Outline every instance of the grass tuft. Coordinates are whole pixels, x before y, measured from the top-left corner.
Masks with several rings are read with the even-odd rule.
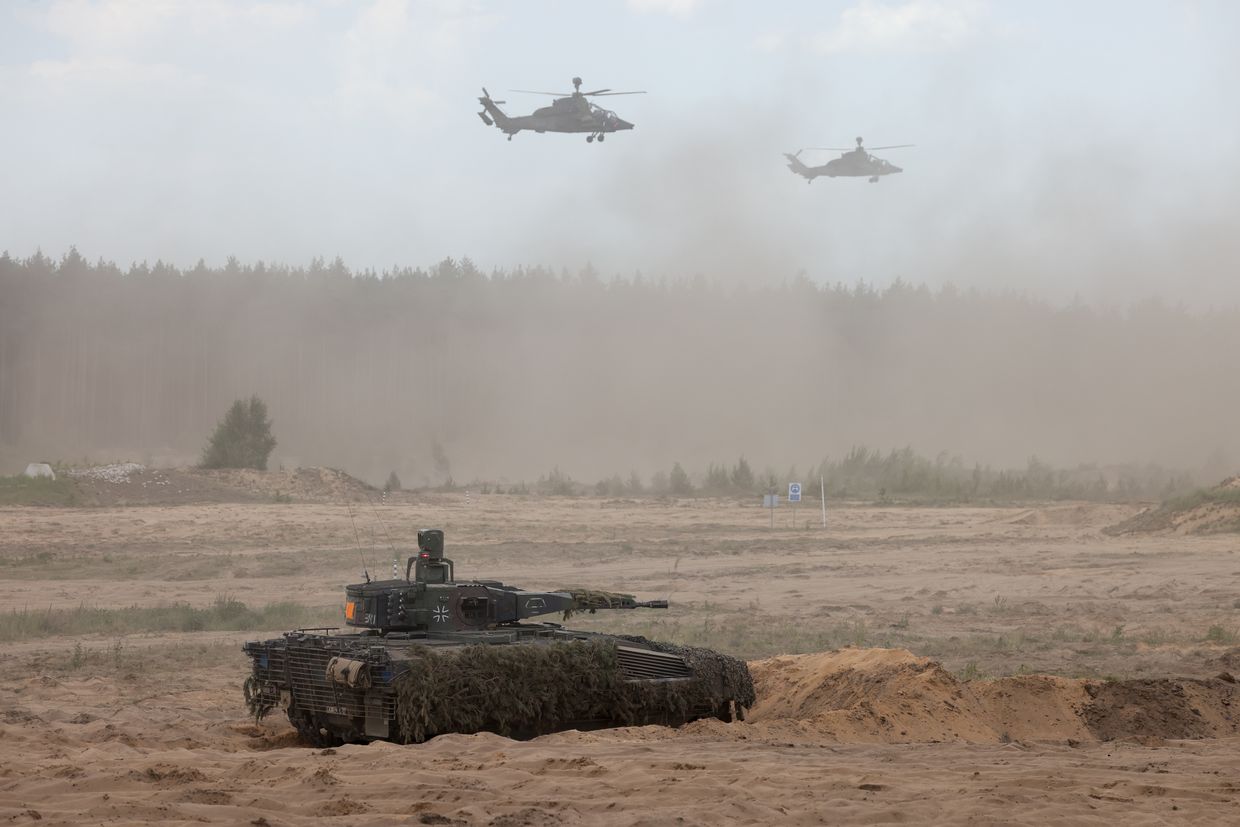
[[[0,506],[75,506],[80,504],[80,496],[73,480],[66,476],[61,476],[54,480],[46,478],[34,478],[19,475],[15,476],[0,476]]]

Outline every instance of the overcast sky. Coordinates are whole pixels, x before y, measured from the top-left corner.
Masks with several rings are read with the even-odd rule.
[[[945,282],[1120,304],[1152,293],[1198,306],[1240,301],[1240,165],[1239,4],[1228,2],[987,2],[983,0],[854,0],[771,3],[682,0],[470,2],[258,2],[214,0],[0,0],[0,247],[23,257],[38,248],[57,256],[74,244],[88,258],[217,263],[227,257],[295,263],[340,255],[354,268],[426,263],[468,255],[484,268],[537,264],[601,270],[777,282],[803,271],[818,281]],[[517,115],[547,102],[507,88],[567,89],[574,74],[591,87],[648,90],[648,95],[606,99],[636,130],[590,145],[581,136],[520,134],[510,143],[474,115],[484,84]],[[820,179],[808,185],[785,169],[781,153],[805,146],[849,144],[859,134],[871,145],[915,143],[883,154],[906,171],[880,181]]]

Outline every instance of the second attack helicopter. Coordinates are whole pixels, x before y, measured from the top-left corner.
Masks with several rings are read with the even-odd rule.
[[[645,94],[645,91],[616,92],[607,88],[581,93],[582,78],[573,77],[574,93],[535,92],[528,90],[509,90],[516,92],[557,96],[551,105],[537,109],[532,114],[523,116],[509,116],[498,107],[506,101],[494,101],[483,86],[483,96],[478,99],[484,109],[477,114],[488,127],[494,125],[506,133],[509,141],[520,131],[575,133],[585,133],[587,142],[603,141],[608,133],[633,129],[635,125],[618,117],[615,112],[602,108],[587,99],[591,97],[637,94]]]
[[[798,157],[805,149],[799,150],[795,153],[785,153],[789,169],[807,179],[807,183],[820,176],[835,177],[868,177],[870,183],[876,183],[880,176],[903,172],[902,168],[871,155],[863,146],[863,137],[856,137],[856,148],[809,148],[813,151],[842,151],[841,156],[819,166],[807,166]],[[879,150],[910,147],[915,145],[895,145],[873,148]]]

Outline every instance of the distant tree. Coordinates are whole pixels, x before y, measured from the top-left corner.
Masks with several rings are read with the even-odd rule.
[[[451,479],[450,461],[443,446],[438,439],[433,439],[432,444],[432,460],[438,477],[442,479],[444,478]]]
[[[392,471],[384,485],[383,491],[387,492],[398,491],[402,490],[402,485],[400,480],[395,471]]]
[[[716,465],[710,462],[707,472],[703,487],[707,492],[718,494],[726,493],[730,487],[730,482],[728,470],[724,465]]]
[[[562,496],[574,495],[575,487],[572,478],[556,466],[545,478],[540,478],[540,488],[543,493]]]
[[[668,493],[670,486],[669,478],[667,472],[659,471],[653,475],[651,482],[651,489],[654,494],[659,495],[664,495]]]
[[[268,458],[277,443],[271,432],[272,422],[268,419],[266,403],[255,395],[248,400],[237,399],[226,414],[223,420],[218,423],[204,450],[201,464],[202,468],[251,468],[266,471]]]
[[[625,485],[624,481],[619,474],[615,474],[608,479],[600,480],[595,487],[595,493],[600,496],[612,496],[614,497],[623,496],[625,492]]]
[[[754,476],[751,468],[744,456],[741,456],[737,464],[733,469],[731,473],[731,481],[734,488],[741,492],[751,492],[754,486]]]
[[[673,467],[668,477],[669,489],[672,494],[680,496],[685,496],[693,493],[693,486],[687,474],[679,462],[676,462]]]
[[[631,471],[629,480],[627,484],[627,489],[630,494],[640,494],[644,493],[645,487],[640,476],[638,474],[636,470]]]

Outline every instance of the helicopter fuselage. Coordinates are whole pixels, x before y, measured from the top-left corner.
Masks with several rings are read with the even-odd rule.
[[[478,113],[485,123],[496,126],[508,135],[509,139],[521,131],[570,133],[585,134],[590,142],[609,133],[633,129],[635,125],[620,118],[613,112],[589,102],[583,95],[577,95],[556,99],[551,105],[539,108],[529,115],[521,116],[507,116],[489,96],[479,97],[485,111]]]
[[[789,161],[788,167],[795,173],[811,181],[817,177],[867,177],[874,183],[881,176],[903,172],[902,168],[869,154],[863,150],[853,150],[843,154],[839,157],[819,166],[808,166],[799,160],[799,153],[784,155]]]

